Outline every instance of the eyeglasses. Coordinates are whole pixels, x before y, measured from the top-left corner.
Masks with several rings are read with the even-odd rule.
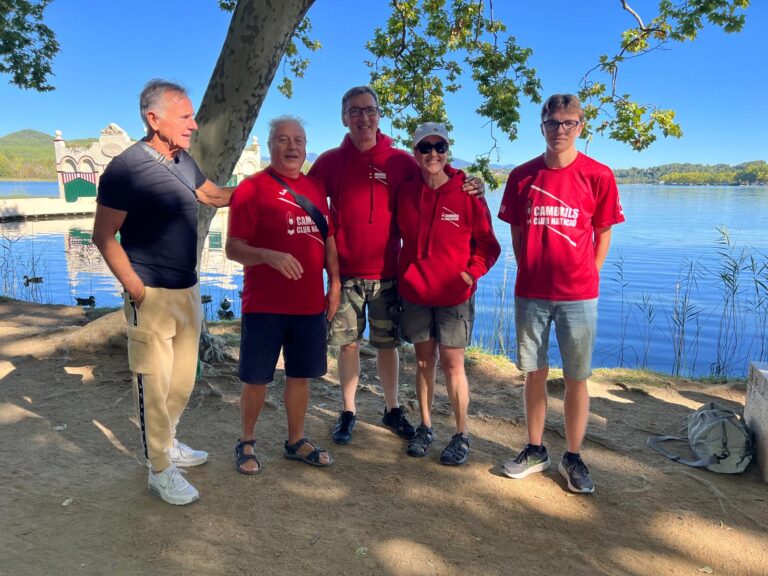
[[[347,109],[347,113],[348,113],[350,117],[360,117],[364,112],[366,116],[374,116],[378,114],[380,108],[370,106],[365,108],[357,107],[351,107]]]
[[[565,133],[569,133],[582,123],[576,120],[569,120],[561,121],[551,120],[547,120],[541,123],[547,132],[557,132],[561,126],[563,126]]]
[[[439,154],[444,154],[448,151],[449,147],[448,143],[444,141],[440,141],[436,143],[422,142],[417,144],[416,148],[420,154],[425,155],[429,154],[433,149]]]

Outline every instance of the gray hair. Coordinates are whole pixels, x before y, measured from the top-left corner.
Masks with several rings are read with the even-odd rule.
[[[141,118],[147,129],[151,129],[147,117],[148,111],[157,109],[161,104],[164,95],[168,92],[174,92],[182,95],[188,97],[187,89],[176,83],[158,78],[156,78],[147,82],[140,95],[140,112]]]
[[[275,134],[279,126],[286,123],[294,123],[301,127],[305,134],[306,139],[306,132],[303,120],[298,117],[290,115],[282,115],[273,119],[269,123],[269,132],[267,144],[271,147]]]
[[[354,97],[358,95],[365,94],[370,94],[373,98],[378,109],[379,103],[378,97],[375,91],[369,86],[364,85],[362,86],[358,86],[351,88],[343,95],[342,100],[342,115],[345,113],[349,100]]]

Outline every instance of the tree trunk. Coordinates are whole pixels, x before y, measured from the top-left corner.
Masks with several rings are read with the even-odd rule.
[[[220,185],[225,184],[242,152],[279,65],[296,28],[315,0],[238,0],[219,58],[208,85],[196,118],[199,127],[191,151],[206,177]],[[200,205],[198,221],[197,263],[200,272],[202,251],[216,208]]]

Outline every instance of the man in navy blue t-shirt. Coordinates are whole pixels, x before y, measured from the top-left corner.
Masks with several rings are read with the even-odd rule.
[[[202,319],[196,268],[197,246],[197,202],[220,207],[228,204],[232,189],[220,188],[207,179],[187,152],[192,134],[197,128],[192,104],[183,87],[163,80],[151,80],[140,95],[140,110],[148,135],[112,160],[99,181],[93,240],[110,269],[124,287],[124,309],[128,325],[128,353],[145,453],[150,467],[148,485],[150,491],[168,503],[179,505],[191,503],[199,498],[198,491],[184,479],[176,466],[195,466],[207,462],[208,453],[191,448],[175,439],[176,427],[194,386]],[[120,243],[114,237],[120,231]]]

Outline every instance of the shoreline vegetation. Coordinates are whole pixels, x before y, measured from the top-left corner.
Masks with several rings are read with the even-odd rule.
[[[614,172],[618,184],[677,185],[684,186],[721,186],[768,185],[768,163],[762,159],[734,165],[720,164],[712,165],[685,163],[675,163],[645,168],[615,168]],[[0,137],[0,182],[56,182],[55,156],[53,145],[53,136],[34,130],[23,130]],[[67,147],[89,146],[96,138],[85,138],[67,141]],[[494,167],[494,173],[501,183],[506,181],[510,169],[506,167]],[[455,158],[453,164],[458,167],[467,166],[467,162],[461,159]]]
[[[646,168],[613,169],[618,184],[646,184],[696,186],[723,186],[768,185],[768,164],[761,159],[732,166],[725,164],[709,165],[685,163],[676,163]]]
[[[625,277],[623,255],[607,269],[604,282],[618,300],[619,334],[603,344],[603,366],[621,369],[650,370],[674,379],[683,378],[709,383],[743,381],[750,361],[768,361],[768,256],[732,238],[727,228],[718,228],[719,237],[713,247],[717,256],[715,262],[705,265],[702,256],[680,262],[674,285],[651,292],[631,295],[633,288]],[[39,251],[27,251],[19,241],[24,237],[11,233],[0,233],[0,303],[6,299],[27,301],[41,304],[54,303],[48,284],[27,283],[27,279],[46,276],[46,266]],[[487,306],[492,313],[477,319],[473,346],[492,355],[514,359],[515,350],[514,319],[511,303],[511,288],[515,271],[511,259],[504,258],[502,278],[490,290]],[[672,356],[660,362],[657,353],[659,344],[671,346]],[[208,285],[208,303],[227,296]],[[700,300],[700,291],[720,295],[716,302],[708,303]],[[206,304],[203,309],[209,321],[216,319],[214,311]],[[709,336],[703,329],[714,320],[716,327]],[[712,346],[701,346],[705,336],[713,340]]]
[[[708,376],[695,376],[668,373],[641,367],[602,367],[596,366],[590,379],[599,382],[613,381],[622,383],[628,390],[642,392],[642,388],[663,388],[685,382],[706,385],[721,385],[725,384],[738,385],[746,384],[747,378],[730,375],[725,379]],[[239,345],[239,333],[240,319],[233,320],[209,320],[207,324],[211,332],[212,337],[218,341],[216,347],[220,349]],[[467,365],[472,366],[480,363],[494,365],[504,368],[514,367],[514,360],[503,353],[494,353],[480,343],[476,343],[468,346],[466,356]],[[82,308],[87,324],[122,309],[119,307],[98,307],[96,308]],[[59,304],[43,304],[21,300],[0,294],[0,304],[16,303],[34,305],[50,306],[52,310],[67,306]],[[553,365],[550,369],[548,381],[555,381],[562,378],[562,368]],[[402,349],[405,358],[413,358],[413,345],[403,342]],[[363,345],[367,349],[366,354],[374,354],[373,349],[368,346],[367,339],[363,339]],[[329,346],[328,354],[330,358],[336,358],[336,352]],[[68,308],[79,309],[77,305]]]

